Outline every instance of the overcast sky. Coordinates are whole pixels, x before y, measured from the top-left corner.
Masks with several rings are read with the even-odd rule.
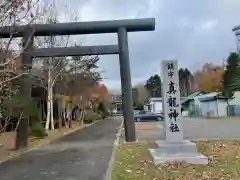
[[[168,59],[178,59],[180,67],[187,68],[193,71],[201,67],[205,62],[220,63],[228,56],[229,52],[236,50],[236,42],[234,33],[232,31],[233,26],[240,24],[240,0],[148,0],[68,0],[68,6],[72,8],[70,12],[79,14],[80,21],[110,20],[115,19],[142,18],[152,17],[156,18],[156,30],[153,32],[145,32],[129,33],[129,46],[131,66],[132,82],[133,85],[143,82],[156,73],[160,73],[160,66],[161,60]],[[101,56],[100,66],[105,71],[104,76],[105,78],[104,83],[111,89],[120,89],[120,80],[118,56]],[[85,44],[90,45],[112,44],[117,42],[117,36],[113,34],[105,35],[92,35],[85,36],[84,40]]]

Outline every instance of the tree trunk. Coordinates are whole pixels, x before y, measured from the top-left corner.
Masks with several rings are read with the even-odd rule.
[[[80,124],[83,125],[84,124],[85,112],[86,111],[82,110],[81,110],[80,114],[81,112],[80,119]]]
[[[47,106],[47,115],[45,127],[46,130],[49,130],[50,121],[51,115],[50,116],[51,110],[51,104],[50,97],[51,99],[50,95],[50,91],[48,89],[48,93]]]
[[[50,111],[51,111],[50,115],[51,129],[54,130],[55,129],[54,125],[53,110],[53,88],[51,85],[50,92],[50,98],[51,96],[50,101]]]
[[[69,107],[68,112],[68,124],[69,128],[72,128],[72,108]]]
[[[48,73],[48,78],[47,93],[48,93],[47,100],[47,115],[45,127],[46,130],[49,130],[49,127],[51,119],[51,69],[49,66]]]
[[[67,114],[67,108],[65,104],[64,105],[63,111],[64,119],[63,117],[64,121],[64,126],[68,128]]]
[[[15,145],[15,149],[17,150],[25,148],[28,146],[28,118],[25,117],[25,118],[20,119],[19,124],[17,128],[17,132]]]
[[[58,128],[61,129],[62,127],[62,119],[63,117],[62,106],[61,102],[58,98],[57,104],[58,102],[57,108],[58,106]]]
[[[48,88],[47,86],[48,91],[48,95],[47,108],[47,118],[45,126],[46,131],[47,130],[49,130],[49,126],[51,122],[51,129],[54,130],[54,126],[53,113],[53,78],[51,72],[51,68],[49,65],[48,74]]]

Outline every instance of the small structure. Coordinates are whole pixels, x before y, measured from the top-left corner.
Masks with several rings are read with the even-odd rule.
[[[197,98],[199,101],[200,108],[201,114],[201,116],[210,118],[212,117],[227,116],[227,101],[216,92],[212,92],[214,93],[210,93],[202,95]]]
[[[181,105],[183,109],[183,113],[182,114],[183,116],[198,117],[200,116],[200,101],[198,99],[199,96],[203,94],[204,93],[199,92],[195,92],[193,93],[192,93],[188,96],[181,102]]]
[[[156,113],[161,113],[163,112],[162,97],[157,97],[153,98],[149,98],[149,103],[150,111]]]
[[[179,85],[178,68],[177,61],[162,61],[162,74],[163,80],[162,84],[163,90],[163,98],[164,102],[163,105],[165,125],[165,141],[156,141],[158,148],[156,149],[149,149],[150,152],[155,164],[164,164],[169,162],[180,161],[185,161],[186,163],[199,164],[208,164],[208,158],[204,156],[197,151],[196,144],[187,140],[184,140],[183,135],[183,131],[181,113],[181,107]]]
[[[223,97],[222,97],[220,93],[216,92],[212,92],[214,93],[210,93],[199,96],[197,98],[199,101],[200,108],[201,112],[201,116],[210,118],[213,117],[221,117],[228,116],[228,107],[231,106],[239,106],[240,104],[240,92],[235,92],[234,94],[234,98],[228,101]]]
[[[112,115],[121,115],[123,112],[122,101],[121,100],[117,100],[113,102],[112,103]]]
[[[149,98],[149,109],[151,112],[158,113],[162,113],[163,111],[163,98],[161,97],[155,97],[153,98]],[[185,101],[186,97],[180,97],[180,102]]]
[[[112,94],[111,97],[111,111],[112,115],[116,115],[121,114],[123,113],[122,96],[118,94]]]
[[[181,103],[183,108],[187,109],[191,107],[191,106],[195,104],[195,101],[194,101],[197,96],[202,95],[202,93],[200,92],[196,92],[189,94]]]

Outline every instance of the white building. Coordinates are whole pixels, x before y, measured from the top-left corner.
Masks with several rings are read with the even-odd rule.
[[[201,112],[201,116],[206,117],[217,117],[226,116],[228,115],[227,110],[228,104],[231,105],[240,105],[240,92],[235,92],[234,98],[227,103],[227,101],[218,94],[220,93],[214,92],[212,93],[206,94],[198,96],[197,97],[198,101],[199,99],[199,104]]]
[[[110,96],[112,105],[111,108],[112,113],[115,114],[121,114],[122,112],[122,96],[118,94],[111,94]]]
[[[151,112],[158,113],[162,113],[163,111],[163,98],[161,97],[156,97],[154,98],[149,98],[149,109]],[[186,97],[180,97],[180,99],[182,102],[185,98]]]
[[[158,97],[154,98],[149,98],[149,105],[150,109],[148,109],[152,112],[157,113],[162,113],[163,111],[162,97]]]

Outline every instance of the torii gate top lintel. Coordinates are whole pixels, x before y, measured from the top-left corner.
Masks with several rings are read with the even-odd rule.
[[[151,31],[155,30],[155,19],[153,18],[146,18],[142,19],[130,19],[122,20],[100,21],[78,22],[63,23],[49,24],[31,24],[30,26],[34,31],[34,36],[44,36],[67,35],[72,35],[91,34],[110,33],[114,33],[118,32],[119,28],[123,27],[126,28],[127,33],[128,32],[145,31]],[[23,37],[26,32],[26,28],[30,27],[25,25],[26,26],[17,26],[14,30],[12,26],[3,27],[0,32],[0,38],[9,38],[10,36],[11,35],[15,37]]]

